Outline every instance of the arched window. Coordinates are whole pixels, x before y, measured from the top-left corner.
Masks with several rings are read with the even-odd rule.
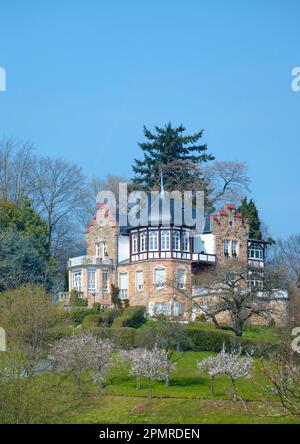
[[[180,232],[174,230],[172,234],[172,243],[173,251],[180,251]]]
[[[166,230],[162,230],[161,233],[161,250],[163,251],[170,250],[170,231]]]
[[[183,245],[183,251],[188,252],[190,251],[190,242],[189,233],[188,231],[184,231],[183,234],[183,239],[182,237]]]
[[[158,232],[156,231],[150,231],[149,234],[149,251],[157,251],[158,249]]]
[[[144,232],[143,231],[140,235],[140,250],[141,252],[145,252],[147,248],[147,234]]]
[[[132,237],[132,252],[133,254],[137,253],[138,249],[138,241],[137,243],[138,239],[137,234],[133,234]]]
[[[252,259],[263,260],[264,258],[263,248],[258,244],[251,244],[251,245],[248,252],[249,258]]]
[[[72,285],[73,289],[77,289],[76,290],[81,292],[82,290],[82,275],[81,270],[77,270],[72,273]]]

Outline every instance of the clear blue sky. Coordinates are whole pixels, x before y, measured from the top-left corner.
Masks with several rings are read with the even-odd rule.
[[[238,0],[234,1],[166,0],[63,0],[59,1],[11,0],[0,4],[0,65],[7,70],[7,93],[0,93],[0,133],[33,141],[41,154],[62,157],[82,165],[86,174],[104,175],[110,172],[130,177],[132,159],[140,154],[136,143],[142,140],[142,126],[164,125],[168,120],[176,124],[183,123],[191,131],[205,129],[205,141],[218,160],[247,161],[252,182],[252,191],[262,216],[274,237],[285,236],[299,231],[300,211],[299,198],[300,94],[291,90],[291,69],[300,65],[300,2],[296,0]]]

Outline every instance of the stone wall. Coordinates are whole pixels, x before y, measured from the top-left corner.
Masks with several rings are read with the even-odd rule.
[[[125,265],[121,265],[118,267],[119,275],[123,272],[127,273],[129,305],[145,305],[147,308],[149,302],[166,302],[174,300],[174,296],[176,301],[185,304],[186,311],[189,312],[191,307],[190,299],[184,294],[191,295],[191,262],[179,260],[150,260]],[[166,287],[163,289],[156,289],[154,283],[154,270],[162,267],[166,269]],[[177,270],[180,268],[186,270],[186,279],[185,288],[181,291],[177,291]],[[139,291],[137,287],[136,275],[137,271],[143,271],[143,290]]]

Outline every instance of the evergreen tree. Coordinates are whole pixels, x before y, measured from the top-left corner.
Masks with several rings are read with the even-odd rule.
[[[54,262],[50,255],[48,237],[48,227],[41,217],[34,210],[29,199],[25,198],[18,202],[4,200],[0,200],[0,292],[7,289],[30,283],[35,284],[43,284],[48,290],[52,283]]]
[[[144,159],[140,160],[134,159],[133,171],[135,175],[133,179],[133,184],[139,187],[147,190],[156,188],[160,180],[160,171],[163,170],[165,188],[170,191],[178,188],[183,179],[185,188],[190,190],[195,183],[195,174],[200,180],[200,174],[196,167],[200,164],[215,159],[212,155],[207,153],[207,145],[197,143],[203,137],[203,130],[191,135],[184,135],[185,128],[182,124],[178,127],[172,127],[170,122],[162,128],[155,126],[156,134],[154,134],[144,126],[144,134],[147,141],[137,145],[143,150]],[[188,188],[190,184],[191,188]]]
[[[260,230],[261,224],[257,208],[253,199],[248,200],[246,196],[241,202],[241,206],[237,209],[241,213],[243,217],[249,220],[249,228],[250,226],[249,236],[251,239],[255,239],[260,240],[262,237],[261,228]]]
[[[5,200],[0,200],[0,234],[10,230],[13,230],[17,232],[22,236],[26,237],[30,237],[33,247],[48,260],[50,259],[48,236],[48,227],[41,217],[31,206],[31,202],[28,198],[24,198],[18,202]]]

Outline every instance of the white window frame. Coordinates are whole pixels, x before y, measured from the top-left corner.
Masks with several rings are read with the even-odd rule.
[[[120,294],[120,299],[125,300],[123,299],[128,299],[128,276],[127,272],[121,272],[119,275]],[[126,276],[126,288],[123,288],[123,283],[122,276]]]
[[[80,269],[81,270],[76,270],[72,271],[72,288],[75,289],[80,292],[82,291],[82,270]]]
[[[254,245],[251,245],[248,251],[248,255],[250,259],[257,260],[264,260],[264,254],[263,249],[260,245],[256,244],[252,244]]]
[[[156,230],[153,230],[149,231],[149,251],[158,251],[158,231]]]
[[[170,249],[170,230],[161,230],[161,251],[169,251]]]
[[[225,257],[229,257],[230,253],[229,254],[230,242],[228,239],[224,239],[223,242],[223,249],[224,255]]]
[[[140,252],[146,252],[147,250],[147,233],[145,231],[140,233]]]
[[[108,293],[109,291],[109,274],[108,270],[102,270],[102,292],[104,293]],[[104,285],[106,282],[106,286]],[[107,276],[106,277],[106,278],[103,277]]]
[[[231,243],[231,251],[232,257],[237,257],[238,255],[238,242],[236,240],[232,240]]]
[[[142,291],[143,289],[143,270],[137,270],[136,273],[136,285],[137,291]]]
[[[97,292],[96,291],[97,286],[96,279],[96,268],[92,267],[89,267],[87,270],[87,288],[88,292],[93,293]],[[91,279],[91,274],[93,277],[93,279]]]
[[[96,257],[100,258],[101,256],[101,245],[98,241],[96,244]]]
[[[138,253],[138,235],[139,234],[135,233],[133,234],[132,235],[132,253],[134,254]]]
[[[154,284],[156,289],[164,289],[166,286],[166,276],[167,278],[166,268],[164,267],[159,267],[154,269]],[[157,279],[157,273],[163,271],[164,276],[162,280]]]
[[[190,252],[190,233],[187,231],[183,231],[182,238],[183,251],[186,252]]]
[[[173,230],[172,235],[172,247],[173,251],[179,251],[181,250],[180,245],[180,231],[176,230]]]
[[[184,268],[178,268],[177,271],[177,284],[179,289],[184,289],[186,286],[186,275],[187,277],[186,269]],[[183,276],[183,279],[180,277]]]

